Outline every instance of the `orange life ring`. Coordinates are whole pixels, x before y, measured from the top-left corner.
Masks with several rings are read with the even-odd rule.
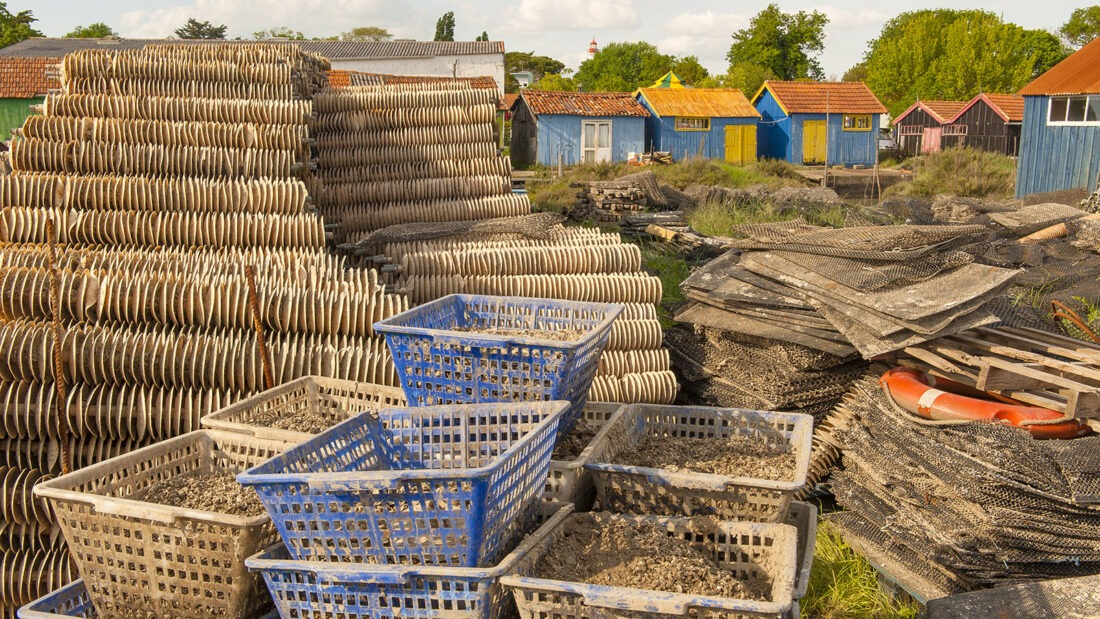
[[[925,418],[936,420],[951,420],[982,421],[1006,424],[1026,429],[1037,439],[1071,439],[1091,434],[1091,428],[1080,420],[1069,420],[1059,423],[1033,425],[1024,422],[1063,419],[1064,415],[1051,409],[980,399],[978,393],[987,398],[991,395],[950,380],[937,378],[913,369],[902,367],[895,367],[884,373],[880,379],[880,384],[901,408]],[[970,395],[960,395],[960,391]]]

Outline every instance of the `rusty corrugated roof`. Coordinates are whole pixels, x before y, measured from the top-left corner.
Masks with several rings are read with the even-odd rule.
[[[941,124],[945,124],[962,110],[967,107],[969,102],[965,101],[947,101],[925,100],[918,100],[902,113],[897,116],[892,122],[893,125],[897,125],[912,112],[917,109],[921,109],[930,115]]]
[[[799,113],[884,113],[888,111],[863,82],[803,82],[767,80],[752,100],[757,101],[765,89],[770,90],[781,106],[788,114]]]
[[[761,116],[739,89],[666,88],[648,87],[638,89],[657,116],[666,117],[689,116],[694,117],[727,118],[750,117],[757,118]]]
[[[541,91],[526,89],[520,94],[520,99],[524,100],[534,115],[549,114],[587,116],[591,117],[624,116],[649,117],[649,113],[630,93],[612,92],[598,92],[594,93]]]
[[[1100,94],[1100,37],[1098,37],[1059,63],[1018,91],[1017,95],[1055,95]]]
[[[337,87],[372,85],[434,83],[453,82],[459,82],[468,83],[472,88],[493,90],[497,88],[495,79],[487,76],[475,77],[421,76],[396,75],[344,70],[331,70],[327,73],[330,86]]]
[[[0,98],[30,98],[45,95],[48,90],[61,88],[61,83],[56,79],[46,77],[46,71],[47,67],[60,64],[61,58],[0,58]]]

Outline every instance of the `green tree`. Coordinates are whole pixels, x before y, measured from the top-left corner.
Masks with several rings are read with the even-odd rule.
[[[709,74],[706,68],[702,66],[696,56],[692,55],[676,59],[672,67],[672,71],[683,81],[689,85],[696,87],[703,87],[702,84]]]
[[[739,63],[730,67],[725,75],[718,77],[721,87],[736,88],[742,91],[745,96],[751,99],[766,80],[777,79],[776,75],[768,67],[752,63]]]
[[[292,30],[291,28],[284,26],[280,26],[252,33],[253,38],[258,40],[271,39],[306,40],[306,38],[301,32]]]
[[[546,74],[555,73],[562,73],[565,69],[565,64],[550,57],[536,55],[532,52],[513,52],[505,52],[505,66],[508,72],[532,72],[536,81]]]
[[[227,29],[227,25],[214,26],[208,21],[199,21],[193,18],[189,18],[186,24],[173,32],[179,39],[225,39]]]
[[[365,26],[351,29],[350,31],[344,32],[339,36],[339,40],[346,41],[373,42],[392,40],[393,35],[385,28],[374,26]]]
[[[487,33],[487,31],[483,31],[475,40],[476,41],[489,41],[489,37]]]
[[[868,73],[867,67],[865,62],[861,62],[854,65],[847,70],[842,77],[840,81],[849,82],[862,82],[866,81]]]
[[[586,91],[630,92],[641,86],[648,86],[672,69],[676,59],[669,55],[661,54],[654,45],[644,42],[617,42],[608,44],[591,58],[582,63],[574,78],[580,88]]]
[[[1071,45],[1075,47],[1081,47],[1100,35],[1100,4],[1074,10],[1070,17],[1060,29],[1059,34]]]
[[[435,33],[433,41],[454,41],[454,36],[455,20],[453,11],[448,11],[437,20]]]
[[[0,47],[5,47],[31,37],[42,37],[42,33],[30,25],[37,20],[29,9],[13,14],[7,9],[6,2],[0,2]]]
[[[529,86],[529,89],[536,90],[550,91],[571,92],[577,91],[577,85],[574,79],[557,74],[552,73],[545,75],[540,79]]]
[[[1063,53],[1047,34],[1004,22],[994,13],[977,10],[956,10],[938,9],[903,13],[887,22],[878,38],[870,42],[865,61],[867,71],[866,82],[892,114],[898,114],[919,98],[968,100],[980,92],[1014,92],[1061,58]]]
[[[771,4],[753,17],[748,28],[739,30],[733,34],[733,42],[727,55],[731,68],[736,67],[754,74],[768,73],[778,79],[789,80],[804,78],[823,79],[824,73],[816,57],[823,51],[824,29],[829,21],[827,16],[817,11],[810,12],[783,13],[777,4]],[[748,69],[749,65],[755,65],[758,69]]]
[[[65,38],[100,38],[117,36],[117,32],[103,22],[98,22],[85,26],[77,26],[70,32],[65,35]]]

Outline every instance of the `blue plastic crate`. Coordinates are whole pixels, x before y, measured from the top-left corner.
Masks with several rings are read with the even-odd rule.
[[[453,294],[409,310],[373,325],[376,331],[384,334],[410,405],[429,405],[455,403],[565,400],[573,403],[562,427],[567,431],[580,415],[614,321],[622,311],[623,305],[576,302],[550,299]],[[576,330],[579,337],[568,341],[539,337],[537,333]]]
[[[18,609],[17,614],[18,619],[58,619],[71,618],[94,619],[98,617],[82,580],[78,579]],[[278,619],[278,610],[273,610],[264,615],[261,619]]]
[[[554,441],[568,401],[457,405],[390,409],[356,416],[236,477],[243,484],[254,487],[294,559],[332,562],[476,567],[488,563],[513,542],[534,515],[548,470]]]
[[[281,616],[285,619],[329,619],[390,618],[412,619],[448,617],[454,619],[498,619],[516,615],[512,596],[500,585],[499,578],[515,568],[527,553],[555,529],[574,509],[567,503],[493,566],[480,568],[429,566],[352,566],[329,563],[290,560],[285,546],[275,546],[246,560],[246,566],[262,573]]]

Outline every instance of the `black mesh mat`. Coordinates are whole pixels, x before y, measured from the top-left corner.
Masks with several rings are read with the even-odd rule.
[[[1100,436],[1064,441],[1036,441],[1026,431],[999,425],[975,423],[946,426],[920,421],[895,406],[872,376],[859,381],[841,404],[857,420],[836,433],[844,449],[844,470],[833,475],[832,486],[839,502],[860,522],[884,535],[908,567],[920,573],[922,564],[933,563],[969,588],[1039,578],[1100,572],[1100,506],[1094,504],[1100,497]]]

